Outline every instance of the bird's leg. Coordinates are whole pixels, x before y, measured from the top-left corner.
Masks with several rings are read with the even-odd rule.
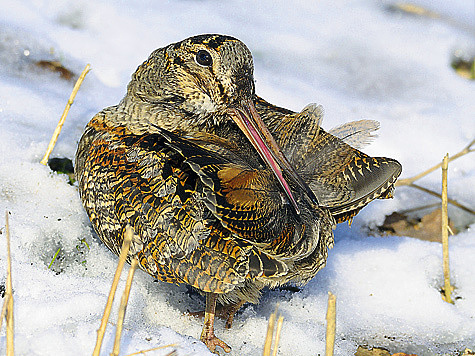
[[[231,348],[225,343],[221,340],[216,337],[214,333],[214,321],[216,309],[217,294],[213,293],[206,293],[206,304],[204,324],[200,339],[207,346],[211,352],[216,353],[216,347],[219,346],[226,352],[230,352]]]
[[[225,307],[223,305],[223,307],[225,314],[223,315],[227,316],[226,322],[225,324],[225,328],[228,329],[232,327],[233,320],[236,313],[245,303],[243,299],[238,302]]]
[[[226,305],[217,305],[215,309],[215,316],[225,321],[225,328],[230,329],[232,325],[236,312],[246,303],[243,299],[238,302]],[[204,317],[206,311],[200,311],[196,312],[188,312],[189,315],[197,317]]]

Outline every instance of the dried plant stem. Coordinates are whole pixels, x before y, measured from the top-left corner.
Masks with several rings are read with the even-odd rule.
[[[444,286],[445,297],[445,301],[449,303],[453,303],[451,296],[452,287],[450,283],[449,253],[448,238],[448,212],[447,207],[448,203],[447,198],[447,182],[448,160],[448,153],[444,158],[442,164],[442,235],[443,257]]]
[[[132,283],[134,274],[138,264],[137,258],[134,258],[131,263],[126,283],[125,289],[122,296],[118,314],[118,319],[116,329],[116,333],[113,350],[110,356],[118,356],[120,349],[120,342],[126,310]]]
[[[413,183],[417,180],[438,169],[443,165],[440,163],[423,172],[410,178],[400,179],[394,184],[397,186],[409,186],[420,190],[437,197],[441,199],[441,195],[433,191]],[[456,154],[448,158],[448,162],[452,161],[465,155],[471,152],[475,152],[475,149],[471,147],[475,144],[475,138],[462,150]],[[474,210],[463,205],[452,199],[447,199],[448,203],[449,203],[465,211],[475,215],[475,211]]]
[[[395,186],[403,186],[410,185],[417,180],[438,169],[442,166],[442,163],[440,163],[436,165],[417,175],[412,177],[403,179],[399,179],[395,184]],[[467,154],[475,151],[472,147],[475,143],[475,139],[474,139],[461,151],[454,155],[449,158],[448,162],[450,162]]]
[[[394,8],[399,10],[410,14],[415,15],[432,18],[441,18],[441,15],[435,12],[429,10],[421,6],[420,6],[414,4],[403,2],[397,2],[391,6],[395,7]]]
[[[274,328],[276,324],[276,320],[278,312],[278,304],[274,311],[269,318],[268,325],[265,342],[263,352],[263,356],[271,356],[271,350],[273,350],[272,355],[273,356],[277,355],[279,340],[280,342],[280,335],[283,323],[284,317],[280,315],[277,321],[274,344],[273,342],[274,332]]]
[[[71,106],[72,106],[76,95],[85,77],[90,69],[90,64],[87,64],[80,76],[76,82],[68,101],[61,117],[56,127],[52,137],[50,141],[45,154],[40,163],[46,166],[48,162],[49,157],[56,143]]]
[[[437,203],[430,204],[422,206],[416,207],[410,209],[400,210],[399,213],[404,214],[406,214],[421,210],[430,209],[430,208],[439,207],[440,205],[441,204],[437,202]]]
[[[9,223],[9,213],[10,212],[6,211],[5,216],[6,235],[7,247],[7,268],[6,287],[5,298],[2,310],[1,320],[3,321],[4,316],[6,319],[6,356],[14,356],[14,329],[13,306],[12,281],[11,258],[10,230]],[[1,327],[1,321],[0,322],[0,329]]]
[[[276,311],[270,315],[268,323],[268,326],[266,336],[263,353],[263,356],[270,356],[274,331],[275,320],[276,318],[277,307],[276,306]]]
[[[118,264],[111,287],[106,305],[102,319],[100,327],[97,332],[97,338],[95,347],[93,352],[93,356],[99,356],[100,351],[106,327],[110,314],[115,294],[122,270],[126,260],[132,239],[133,235],[133,231],[131,227],[127,226],[126,232],[124,237]]]
[[[329,292],[328,293],[328,302],[326,320],[327,324],[326,331],[326,343],[325,356],[332,356],[334,351],[335,336],[336,326],[336,296]]]
[[[418,189],[436,197],[441,198],[441,194],[438,193],[424,187],[412,183],[408,186]],[[448,203],[449,203],[465,211],[474,215],[475,215],[475,211],[463,205],[452,199],[447,198]]]
[[[277,355],[279,340],[280,342],[280,336],[284,318],[285,317],[281,316],[278,318],[276,330],[275,343],[272,356],[276,356]]]
[[[131,354],[125,355],[126,356],[134,356],[157,350],[164,349],[170,347],[174,347],[179,346],[176,344],[170,344],[166,345],[149,349],[139,351]]]

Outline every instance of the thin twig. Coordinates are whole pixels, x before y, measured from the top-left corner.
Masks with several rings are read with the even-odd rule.
[[[449,225],[448,224],[447,229],[451,236],[455,235],[453,231]]]
[[[126,310],[134,274],[138,264],[137,258],[134,258],[131,263],[127,279],[125,288],[122,296],[118,314],[118,319],[116,329],[116,334],[113,349],[111,356],[118,356],[120,349],[120,342]]]
[[[275,342],[273,352],[273,354],[271,355],[275,356],[277,355],[278,347],[280,339],[280,336],[284,318],[285,317],[281,316],[278,318],[276,330]]]
[[[149,349],[139,351],[131,354],[125,355],[126,356],[134,356],[147,353],[148,352],[163,349],[170,347],[176,347],[179,345],[177,344],[169,344],[167,345],[166,345]]]
[[[273,338],[275,321],[277,312],[277,307],[276,305],[276,310],[271,314],[269,318],[266,336],[263,352],[263,356],[270,356],[271,349],[272,347],[272,342]]]
[[[336,326],[336,296],[329,292],[328,293],[328,303],[326,319],[327,324],[326,331],[326,341],[325,356],[332,356],[334,351],[335,336]]]
[[[0,330],[1,328],[3,323],[3,319],[7,317],[6,316],[7,309],[11,295],[6,292],[5,290],[4,301],[2,308],[0,319]],[[8,218],[6,214],[6,219],[5,223],[6,225],[8,224],[7,220]],[[8,265],[7,266],[7,279],[8,277]],[[8,251],[7,254],[8,256]],[[7,262],[8,263],[8,259]],[[8,249],[8,246],[7,247]]]
[[[417,180],[438,169],[442,166],[442,163],[440,163],[415,176],[408,178],[403,179],[399,179],[395,184],[395,186],[403,186],[410,185]],[[449,158],[449,162],[450,162],[467,154],[471,152],[475,152],[475,149],[470,148],[475,144],[475,139],[474,139],[461,151],[454,155]]]
[[[10,212],[6,211],[5,216],[6,231],[7,249],[7,267],[6,290],[6,300],[8,299],[6,310],[6,356],[14,356],[14,329],[13,306],[12,279],[11,258],[10,232],[9,221],[9,213]]]
[[[388,8],[393,9],[413,15],[419,16],[441,20],[446,23],[453,27],[455,27],[471,34],[473,29],[469,25],[464,23],[457,20],[453,17],[446,16],[442,14],[411,3],[407,1],[400,1],[396,2],[391,2],[392,4]]]
[[[420,190],[437,197],[441,199],[441,194],[440,194],[429,189],[418,185],[413,183],[412,182],[409,186]],[[463,205],[452,199],[448,198],[447,197],[448,203],[449,203],[465,211],[474,215],[475,215],[475,211]]]
[[[278,313],[278,304],[277,304],[274,312],[270,315],[269,319],[264,347],[263,352],[263,356],[270,356],[272,350],[272,356],[276,356],[277,354],[281,331],[283,323],[284,318],[283,316],[279,316],[277,323],[275,334],[275,339],[274,336],[274,328],[276,324],[276,320]],[[274,343],[273,341],[274,338]]]
[[[399,211],[400,214],[406,214],[421,210],[429,209],[431,208],[440,206],[440,203],[432,203],[434,204],[430,204],[422,206],[412,208]]]
[[[49,143],[45,154],[40,163],[46,166],[48,162],[48,159],[56,143],[61,130],[64,123],[68,114],[69,110],[73,103],[76,95],[85,77],[90,69],[90,64],[87,64],[80,76],[76,82],[68,101],[61,117],[56,127],[52,137]]]
[[[125,263],[133,236],[133,229],[129,226],[127,226],[121,250],[117,267],[111,287],[106,305],[102,319],[100,327],[97,332],[97,338],[95,347],[93,352],[93,356],[99,356],[100,351],[106,327],[110,314],[115,294],[122,270]]]
[[[447,182],[448,160],[448,154],[443,158],[442,169],[442,235],[443,257],[444,286],[445,301],[449,303],[453,303],[451,296],[451,292],[452,288],[450,282],[449,254],[448,239],[448,214],[447,207],[448,203],[447,198]]]

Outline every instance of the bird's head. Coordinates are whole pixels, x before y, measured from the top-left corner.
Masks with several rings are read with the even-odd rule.
[[[226,121],[227,110],[231,108],[239,108],[243,102],[251,102],[255,94],[253,74],[253,62],[251,53],[244,43],[232,37],[220,35],[198,35],[170,45],[153,52],[147,60],[135,72],[129,85],[126,99],[128,103],[132,102],[134,107],[146,107],[148,112],[153,115],[148,119],[158,125],[173,131],[180,130],[186,131],[195,129],[204,130],[210,126],[220,124]]]
[[[129,123],[141,132],[148,127],[158,127],[181,134],[192,136],[195,132],[209,131],[213,132],[216,126],[228,124],[237,126],[244,134],[256,150],[262,159],[272,170],[297,212],[299,211],[288,185],[283,176],[282,170],[286,171],[301,183],[302,182],[283,154],[258,114],[254,105],[255,89],[253,74],[253,62],[251,53],[244,43],[230,36],[216,35],[198,35],[154,51],[146,61],[140,65],[132,77],[126,96],[120,105],[122,110],[128,112],[130,119]]]

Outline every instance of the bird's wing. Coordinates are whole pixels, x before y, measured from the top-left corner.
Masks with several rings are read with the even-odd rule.
[[[200,191],[203,196],[203,202],[216,218],[229,230],[241,238],[254,243],[269,243],[281,234],[285,224],[293,223],[292,212],[283,195],[279,185],[270,169],[253,167],[250,163],[240,160],[232,160],[233,153],[224,154],[222,146],[218,154],[208,149],[202,147],[188,140],[183,139],[169,132],[162,130],[163,136],[167,138],[169,146],[181,155],[184,159],[184,163],[190,167],[192,171],[198,175],[201,183]]]
[[[253,186],[244,187],[246,181],[257,181],[253,172],[236,173],[238,168],[195,146],[186,144],[185,140],[168,140],[169,136],[150,134],[140,136],[129,134],[122,128],[115,128],[97,135],[85,154],[89,157],[81,165],[81,169],[88,173],[81,180],[83,198],[96,230],[108,247],[119,253],[126,224],[131,224],[135,233],[131,251],[138,256],[141,267],[160,280],[175,283],[186,283],[206,292],[226,293],[249,277],[275,277],[287,273],[287,265],[258,248],[251,240],[258,237],[257,232],[272,212],[266,203],[269,196],[276,196],[281,203],[278,186],[270,193]],[[93,121],[88,131],[93,138],[95,129]],[[207,186],[214,179],[216,192]],[[121,140],[109,140],[111,135],[119,135]],[[268,218],[268,229],[273,228]]]
[[[379,122],[375,120],[365,120],[352,121],[352,122],[345,123],[329,130],[328,133],[332,135],[341,139],[342,141],[356,149],[359,149],[369,144],[377,135],[372,133],[378,130],[380,126]]]
[[[286,113],[259,99],[256,103],[257,111],[272,125],[270,129],[285,154],[291,163],[314,192],[321,205],[328,207],[338,221],[343,221],[352,217],[363,207],[373,199],[390,197],[394,183],[401,172],[401,165],[394,159],[379,157],[374,158],[367,155],[347,143],[353,143],[362,144],[372,137],[371,133],[377,129],[377,122],[369,120],[365,120],[346,124],[334,129],[333,134],[327,132],[321,128],[323,109],[313,103],[299,113]],[[272,110],[279,119],[271,118]]]

